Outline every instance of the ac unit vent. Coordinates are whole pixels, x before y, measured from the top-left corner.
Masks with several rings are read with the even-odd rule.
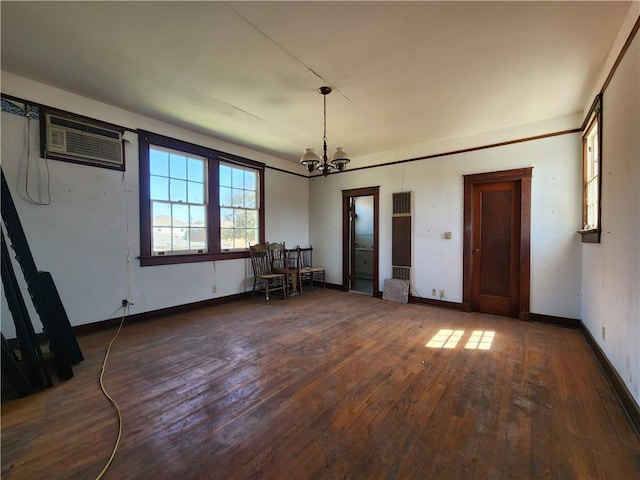
[[[393,214],[411,214],[411,192],[401,192],[399,193],[393,193]]]
[[[409,267],[397,266],[392,266],[392,278],[405,280],[410,281],[411,268]]]
[[[50,158],[73,161],[111,168],[124,169],[124,159],[122,141],[122,132],[106,128],[100,125],[84,122],[58,115],[46,113],[46,139],[45,154]]]

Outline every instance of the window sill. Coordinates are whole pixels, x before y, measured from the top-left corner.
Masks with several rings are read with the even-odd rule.
[[[233,251],[218,253],[207,253],[185,254],[181,255],[177,254],[169,255],[140,256],[139,258],[141,267],[160,265],[164,265],[190,263],[226,260],[245,258],[249,258],[249,253],[245,250],[240,251]]]
[[[577,232],[581,235],[582,239],[582,243],[600,243],[600,239],[601,233],[599,229],[592,229],[588,230],[581,230]]]

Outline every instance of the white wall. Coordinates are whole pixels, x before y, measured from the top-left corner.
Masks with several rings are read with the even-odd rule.
[[[576,232],[581,223],[581,146],[579,133],[559,136],[493,148],[400,164],[353,171],[310,180],[310,235],[314,248],[314,261],[325,266],[328,282],[342,284],[342,265],[340,255],[334,254],[342,243],[341,204],[341,190],[380,185],[380,290],[385,278],[391,277],[391,230],[392,194],[401,191],[414,191],[413,258],[414,273],[413,294],[430,298],[432,289],[445,290],[446,300],[462,303],[463,196],[463,175],[533,166],[531,242],[531,312],[570,318],[580,318],[580,239]],[[452,232],[452,240],[443,239],[446,231]],[[402,159],[390,156],[388,162]]]
[[[126,144],[126,173],[54,160],[48,160],[51,202],[48,206],[35,206],[23,200],[27,149],[26,136],[28,119],[17,115],[2,112],[2,169],[8,182],[38,269],[51,272],[72,325],[79,325],[121,316],[121,300],[130,296],[133,304],[130,310],[132,314],[234,294],[250,289],[251,267],[246,259],[161,266],[140,267],[137,257],[140,253],[139,240],[138,149],[136,134],[127,133],[130,142]],[[8,74],[3,74],[3,93],[132,128],[142,128],[243,156],[280,168],[292,168],[289,163],[152,120],[56,89]],[[308,245],[308,182],[306,178],[267,168],[265,174],[265,206],[267,239],[283,240],[292,245]],[[30,194],[36,198],[39,185],[45,201],[47,172],[44,161],[39,158],[39,129],[37,120],[31,120],[30,145]],[[2,294],[2,331],[8,339],[15,335],[12,319]],[[38,332],[42,327],[25,292],[32,320]],[[19,268],[15,265],[18,278],[23,278]],[[212,293],[212,285],[217,286],[217,293]]]
[[[265,197],[267,219],[266,224],[266,242],[285,242],[286,248],[293,248],[297,246],[307,246],[309,242],[309,222],[308,218],[309,206],[309,183],[307,178],[295,177],[287,173],[267,169],[265,183],[269,185]]]
[[[640,403],[640,154],[640,38],[637,34],[603,95],[603,136],[602,173],[602,236],[600,244],[583,244],[582,249],[583,274],[582,279],[582,320],[611,362],[637,402]],[[602,333],[603,327],[605,331],[604,339]]]

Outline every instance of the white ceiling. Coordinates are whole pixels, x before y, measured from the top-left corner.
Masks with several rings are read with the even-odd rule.
[[[471,135],[581,113],[631,2],[263,2],[1,2],[2,40],[1,69],[157,119],[297,162],[305,146],[322,147],[322,97],[316,89],[325,84],[335,89],[327,99],[327,134],[330,148],[343,145],[353,158],[416,144]]]

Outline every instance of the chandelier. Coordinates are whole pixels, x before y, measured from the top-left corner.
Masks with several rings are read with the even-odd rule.
[[[327,95],[331,93],[332,89],[326,85],[318,89],[319,93],[323,95],[324,105],[324,125],[323,148],[323,155],[321,159],[315,152],[313,148],[305,148],[305,152],[300,159],[300,164],[305,165],[309,173],[315,170],[321,171],[325,178],[331,169],[336,169],[343,172],[350,160],[347,154],[342,147],[337,147],[330,163],[328,160],[327,154],[326,101]]]

